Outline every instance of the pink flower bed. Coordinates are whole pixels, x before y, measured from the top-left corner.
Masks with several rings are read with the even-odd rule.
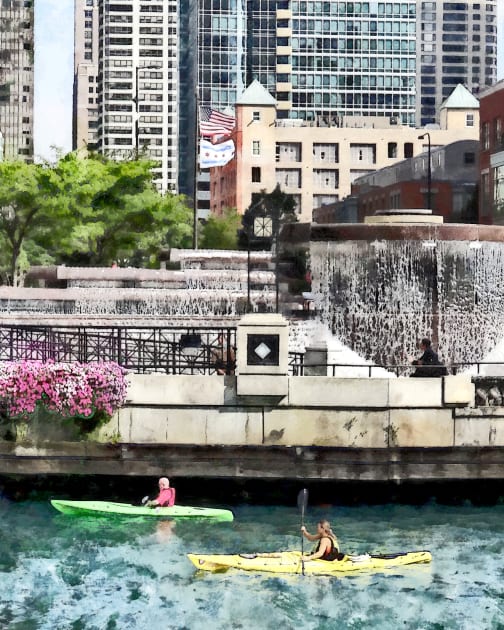
[[[116,363],[112,362],[91,363],[87,364],[32,361],[18,361],[16,362],[0,362],[0,399],[7,414],[11,417],[19,417],[28,418],[39,405],[66,418],[77,417],[89,417],[98,412],[103,412],[110,416],[125,403],[127,385],[125,379],[126,371]]]

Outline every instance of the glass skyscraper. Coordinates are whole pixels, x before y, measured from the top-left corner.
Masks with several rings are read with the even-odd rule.
[[[147,144],[154,157],[161,157],[166,188],[175,188],[178,161],[178,190],[192,197],[194,188],[197,104],[221,110],[232,107],[254,78],[277,100],[277,118],[306,120],[316,125],[339,125],[343,116],[382,116],[412,127],[437,122],[440,105],[460,82],[474,93],[496,81],[497,0],[481,2],[449,2],[442,0],[382,0],[354,2],[337,0],[125,0],[114,4],[108,0],[79,0],[83,12],[99,5],[99,57],[95,85],[98,91],[94,107],[99,113],[96,134],[97,147],[117,151],[134,145],[133,121],[139,122],[140,145]],[[135,90],[140,90],[137,111]]]

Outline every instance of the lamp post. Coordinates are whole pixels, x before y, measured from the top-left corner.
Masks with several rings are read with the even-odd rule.
[[[424,133],[417,138],[423,140],[426,136],[428,141],[427,150],[428,155],[427,176],[427,205],[428,209],[432,210],[432,182],[431,159],[431,140],[429,131]]]

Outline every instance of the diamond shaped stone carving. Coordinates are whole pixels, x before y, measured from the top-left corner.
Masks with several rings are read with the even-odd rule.
[[[257,346],[254,350],[254,351],[263,361],[270,353],[271,355],[271,349],[263,342]]]
[[[279,334],[252,333],[247,335],[247,364],[253,366],[279,366]]]

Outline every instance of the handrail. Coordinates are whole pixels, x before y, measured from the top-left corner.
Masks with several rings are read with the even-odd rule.
[[[236,326],[159,326],[137,325],[133,326],[109,325],[28,325],[2,324],[0,328],[0,361],[31,360],[73,362],[115,361],[127,369],[138,373],[161,372],[172,374],[233,374],[235,366]],[[291,375],[302,376],[311,372],[335,377],[342,368],[350,373],[360,369],[360,376],[374,377],[378,370],[385,370],[397,376],[408,376],[415,367],[410,364],[388,364],[305,363],[305,353],[299,352],[289,352],[288,368]],[[474,361],[470,362],[448,362],[446,366],[449,374],[457,374],[462,371],[475,370],[475,376],[481,375],[484,366],[500,366],[504,374],[504,362]]]
[[[114,361],[129,370],[136,373],[159,372],[170,374],[194,374],[233,373],[236,342],[236,327],[205,327],[171,326],[163,327],[141,326],[31,326],[1,325],[0,330],[0,361],[30,360],[68,362],[87,362]]]

